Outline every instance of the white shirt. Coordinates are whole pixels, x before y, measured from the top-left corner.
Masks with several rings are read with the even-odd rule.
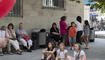
[[[66,57],[64,55],[68,53],[68,51],[66,50],[62,51],[61,52],[59,48],[57,51],[57,55],[58,53],[61,59],[64,58]]]
[[[83,24],[77,21],[75,23],[77,26],[77,31],[83,31]]]
[[[13,29],[12,34],[11,33],[8,29],[7,33],[8,31],[9,38],[15,38],[11,35],[13,34],[15,37],[16,35],[14,30]]]
[[[83,55],[84,56],[86,56],[84,51],[82,50],[81,49],[79,57]],[[74,57],[78,56],[79,52],[74,51]],[[81,59],[84,60],[84,57]]]
[[[20,30],[19,29],[15,32],[18,34],[27,34],[27,33],[24,29]],[[20,35],[19,38],[22,38]]]

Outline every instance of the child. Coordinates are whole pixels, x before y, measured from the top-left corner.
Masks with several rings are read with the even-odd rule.
[[[74,59],[77,60],[86,60],[86,56],[84,51],[80,49],[82,48],[81,47],[80,44],[76,43],[74,46],[75,48],[74,55]]]
[[[49,59],[55,60],[56,54],[56,50],[54,46],[54,43],[53,42],[49,42],[48,45],[48,47],[41,52],[43,52],[42,59],[40,60],[51,60]]]
[[[83,30],[84,34],[83,39],[85,43],[86,47],[87,50],[89,48],[88,44],[88,40],[90,32],[90,26],[88,21],[87,19],[84,23],[84,26]]]
[[[66,60],[67,58],[67,54],[68,52],[65,48],[65,47],[64,43],[60,43],[60,49],[57,50],[57,55],[56,60]]]
[[[74,44],[76,41],[76,26],[74,22],[71,22],[71,28],[69,30],[69,38],[70,50],[71,50],[75,49],[73,48]]]

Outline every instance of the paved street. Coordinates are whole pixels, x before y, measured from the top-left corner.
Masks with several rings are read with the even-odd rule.
[[[84,49],[87,55],[87,60],[105,60],[105,39],[102,39],[96,38],[94,43],[90,43],[90,45],[89,43],[90,49],[86,50]],[[40,60],[41,58],[41,50],[43,49],[39,49],[32,52],[33,53],[24,52],[24,54],[22,55],[10,55],[0,56],[0,60]],[[73,53],[71,52],[74,52],[69,50],[69,55],[73,55]],[[83,48],[86,46],[82,46]]]

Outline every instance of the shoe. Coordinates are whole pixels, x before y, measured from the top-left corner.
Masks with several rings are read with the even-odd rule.
[[[22,55],[23,51],[17,51],[17,54]]]
[[[89,47],[84,48],[87,49],[89,49]]]
[[[0,56],[4,56],[5,55],[1,52],[0,51]]]
[[[28,49],[27,52],[32,52],[32,50]]]
[[[13,53],[9,52],[8,53],[9,55],[13,55]]]

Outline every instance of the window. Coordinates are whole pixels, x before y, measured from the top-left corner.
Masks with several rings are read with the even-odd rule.
[[[16,3],[13,9],[8,13],[7,17],[23,17],[23,0],[16,0]]]
[[[42,3],[43,7],[54,8],[64,8],[64,0],[42,0]]]

